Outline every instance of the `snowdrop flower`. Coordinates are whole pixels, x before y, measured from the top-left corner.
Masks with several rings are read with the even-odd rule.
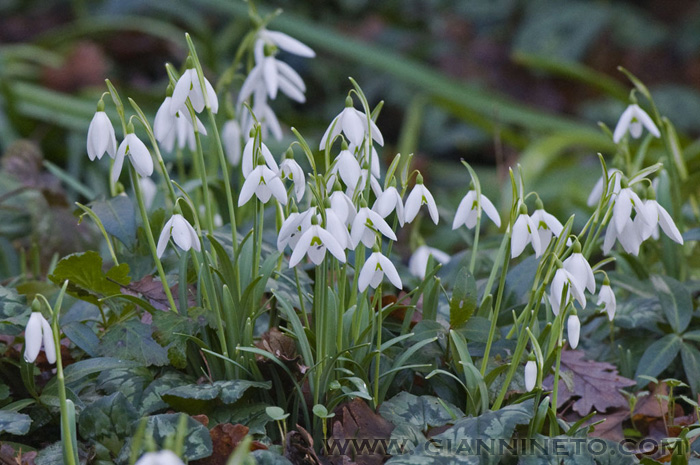
[[[635,192],[623,182],[623,187],[615,198],[615,202],[613,206],[613,212],[611,220],[611,224],[616,228],[617,232],[621,234],[623,230],[628,223],[627,220],[631,219],[632,208],[635,210],[642,223],[648,225],[653,223],[650,215],[648,215],[647,210],[641,200]]]
[[[520,213],[513,225],[511,240],[511,258],[515,258],[521,255],[528,243],[531,243],[537,259],[542,254],[543,250],[541,246],[540,237],[538,231],[537,225],[527,213],[527,207],[523,204],[520,205]]]
[[[396,211],[397,218],[401,227],[403,227],[405,218],[403,202],[400,194],[394,185],[391,185],[383,192],[378,196],[371,210],[378,212],[381,217],[385,218],[394,211]]]
[[[370,152],[371,154],[371,170],[372,175],[376,178],[381,178],[380,160],[379,156],[376,150],[373,145]],[[359,154],[358,161],[361,165],[368,165],[368,167],[370,163],[367,159],[365,147],[364,145],[360,146],[359,147],[351,143],[347,146],[349,151],[354,154]]]
[[[258,32],[258,38],[264,42],[264,43],[276,46],[289,53],[304,57],[311,58],[315,57],[315,52],[309,47],[298,40],[284,33],[276,31],[272,31],[262,27]]]
[[[328,199],[326,199],[326,208],[324,209],[326,220],[326,228],[344,249],[354,249],[352,240],[347,227],[343,221],[338,216],[332,208]]]
[[[256,64],[247,77],[241,89],[239,96],[239,101],[245,100],[255,93],[259,86],[264,85],[266,91],[269,98],[274,100],[279,89],[290,98],[300,103],[305,103],[305,98],[304,94],[306,87],[302,79],[296,71],[284,62],[276,59],[274,55],[276,50],[274,46],[266,46],[260,41],[256,43],[255,51]]]
[[[346,260],[344,249],[332,234],[317,224],[317,217],[313,216],[312,225],[303,233],[294,249],[289,262],[290,268],[295,266],[300,262],[304,255],[308,255],[309,259],[317,266],[323,261],[327,250],[343,264]]]
[[[476,191],[474,191],[472,185],[472,190],[469,190],[460,202],[456,210],[452,228],[454,230],[464,224],[469,229],[475,228],[477,221],[477,216],[482,209],[490,219],[495,223],[498,228],[502,224],[497,210],[490,200],[482,194],[478,200]]]
[[[411,274],[421,279],[424,279],[426,274],[426,268],[431,255],[437,263],[445,264],[449,262],[451,258],[448,254],[438,249],[425,245],[421,245],[413,253],[409,260],[408,267]]]
[[[39,311],[33,311],[28,321],[25,331],[25,345],[24,358],[26,362],[33,363],[36,359],[43,345],[47,361],[51,364],[56,363],[56,347],[54,344],[52,329],[49,323]]]
[[[608,191],[608,195],[613,197],[619,193],[621,189],[622,172],[617,169],[611,169],[608,173],[609,182],[613,183],[611,191]],[[605,180],[603,176],[600,177],[587,199],[587,205],[592,207],[598,203],[603,193],[603,185]]]
[[[249,132],[255,125],[259,123],[261,127],[261,134],[263,139],[267,139],[268,135],[271,133],[276,140],[281,140],[283,136],[282,129],[277,116],[269,105],[266,100],[265,93],[260,94],[256,93],[256,98],[252,108],[252,111],[256,118],[255,120],[250,112],[243,112],[241,119],[241,127],[244,134]]]
[[[279,171],[281,179],[287,179],[293,182],[295,195],[298,202],[300,202],[304,196],[306,183],[304,172],[300,165],[294,160],[293,155],[289,150],[284,159],[279,166]]]
[[[177,140],[179,148],[184,148],[187,144],[191,150],[195,150],[196,146],[194,127],[189,110],[184,106],[174,114],[170,112],[172,105],[172,86],[169,85],[166,93],[166,97],[156,113],[153,128],[154,135],[157,141],[162,144],[165,150],[169,152],[173,150],[175,141]],[[196,118],[197,131],[206,136],[207,132],[204,126],[198,118]]]
[[[286,190],[279,176],[266,165],[263,157],[260,157],[258,166],[248,174],[242,187],[240,192],[238,206],[242,206],[250,200],[254,193],[262,203],[268,202],[273,195],[281,205],[286,205],[288,199],[287,198]]]
[[[173,115],[182,109],[187,99],[189,98],[193,108],[197,113],[202,112],[205,107],[205,100],[202,87],[196,70],[194,67],[191,57],[188,57],[186,63],[186,69],[179,79],[174,89],[169,112]],[[218,99],[215,90],[205,77],[203,79],[208,101],[212,112],[217,114],[218,110]]]
[[[157,187],[154,181],[150,177],[138,178],[139,187],[141,191],[146,209],[150,209],[157,194]]]
[[[607,313],[609,321],[612,321],[614,317],[616,310],[616,300],[615,295],[610,285],[610,282],[606,275],[606,277],[602,285],[599,292],[599,296],[596,305],[603,305],[603,310]]]
[[[344,224],[348,225],[352,224],[357,212],[351,198],[338,187],[338,189],[334,190],[329,197],[331,207]]]
[[[146,453],[139,458],[135,465],[184,465],[184,462],[173,452],[169,450],[162,450],[158,452],[150,452]]]
[[[88,128],[87,143],[87,152],[90,160],[101,159],[106,151],[112,159],[116,153],[116,142],[115,131],[109,118],[104,111],[104,103],[101,99],[98,103],[97,110]]]
[[[644,126],[655,137],[660,137],[660,132],[648,114],[636,104],[630,104],[622,114],[614,130],[613,139],[617,144],[627,132],[635,139],[640,137]]]
[[[254,156],[255,137],[250,137],[243,150],[242,159],[242,164],[241,168],[243,176],[247,178],[254,168],[256,159]],[[260,142],[260,152],[264,158],[264,161],[267,165],[269,169],[276,173],[279,172],[279,167],[270,151],[264,142]]]
[[[544,210],[542,202],[538,199],[536,202],[536,209],[531,216],[532,221],[536,226],[540,241],[540,247],[543,252],[547,248],[553,236],[559,237],[563,229],[562,225],[557,218]]]
[[[112,182],[116,184],[122,169],[125,156],[128,155],[131,162],[138,174],[143,177],[150,176],[153,172],[154,166],[150,153],[145,145],[134,133],[133,123],[129,123],[127,130],[127,135],[118,148],[114,164],[112,168]]]
[[[361,176],[361,168],[355,156],[348,150],[346,146],[339,154],[336,158],[333,166],[329,172],[333,174],[337,173],[345,185],[353,190],[357,187]]]
[[[335,117],[321,139],[319,148],[324,151],[327,141],[332,142],[342,131],[350,143],[356,146],[360,145],[368,132],[368,121],[371,128],[371,133],[372,137],[379,145],[383,146],[384,142],[383,137],[377,126],[371,118],[367,118],[366,114],[354,108],[352,98],[347,96],[344,110]]]
[[[650,222],[645,223],[641,233],[642,239],[646,240],[647,238],[652,237],[657,240],[659,236],[659,225],[665,234],[674,241],[680,244],[684,243],[683,238],[681,234],[667,210],[656,201],[654,189],[650,187],[648,190],[648,199],[644,201],[644,207],[647,213],[646,217]]]
[[[233,119],[230,119],[225,122],[222,129],[221,136],[226,156],[232,166],[237,166],[241,159],[241,129],[237,120]]]
[[[525,374],[524,372],[525,386],[526,390],[529,392],[533,390],[536,384],[537,377],[538,371],[536,362],[534,358],[528,360],[525,366]]]
[[[177,246],[184,251],[188,251],[192,248],[199,253],[201,249],[199,238],[195,230],[189,222],[180,214],[174,214],[165,224],[159,238],[156,249],[159,259],[164,252],[171,236]]]
[[[418,174],[415,186],[407,198],[405,205],[405,223],[411,223],[415,218],[419,210],[422,205],[427,205],[431,219],[436,225],[439,219],[438,212],[433,196],[424,185],[422,175]]]
[[[594,293],[596,285],[594,275],[591,266],[581,252],[580,242],[576,241],[573,247],[573,252],[563,263],[564,269],[570,273],[577,282],[579,288],[582,289],[586,288],[589,292]]]
[[[583,291],[575,277],[562,266],[561,262],[557,261],[558,268],[551,282],[549,300],[554,314],[558,316],[562,302],[565,306],[569,302],[572,296],[579,302],[583,309],[586,305],[586,300]]]
[[[295,205],[292,205],[292,210],[287,218],[283,222],[280,228],[277,240],[277,248],[281,253],[288,244],[290,248],[294,249],[304,231],[303,226],[304,221],[312,212],[312,210],[308,210],[302,213],[298,212]]]
[[[570,347],[575,350],[578,345],[580,334],[580,321],[575,311],[567,318],[567,331],[569,342]]]
[[[376,289],[383,279],[385,275],[396,288],[402,289],[402,282],[398,273],[395,267],[391,261],[379,251],[375,250],[366,261],[360,272],[358,279],[358,288],[360,292],[364,292],[368,286]]]
[[[638,255],[641,244],[643,241],[642,232],[646,226],[641,216],[637,216],[634,220],[631,218],[627,218],[621,231],[617,230],[616,226],[612,223],[608,225],[604,239],[602,250],[604,254],[608,254],[614,245],[616,240],[619,241],[626,253],[634,255]]]
[[[351,234],[353,249],[361,242],[367,247],[373,247],[375,240],[377,231],[393,241],[397,240],[395,233],[382,217],[376,212],[370,209],[365,205],[359,210],[352,223]]]

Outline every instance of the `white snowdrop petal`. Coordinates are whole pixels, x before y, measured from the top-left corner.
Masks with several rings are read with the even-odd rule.
[[[613,140],[616,144],[619,142],[627,131],[632,120],[634,116],[634,109],[630,106],[623,112],[615,128],[613,135]]]
[[[56,352],[56,347],[54,343],[52,328],[46,319],[42,316],[41,320],[43,345],[46,358],[48,363],[53,364],[56,362],[57,355]]]
[[[276,31],[265,30],[264,34],[281,49],[296,55],[309,58],[315,57],[315,52],[309,47],[298,40],[282,32]]]
[[[171,233],[172,226],[173,222],[172,216],[165,224],[161,232],[157,245],[157,256],[160,258],[163,254],[167,246]]]
[[[669,213],[661,205],[657,205],[658,213],[659,224],[666,235],[674,241],[682,245],[684,242],[683,238],[680,232]]]
[[[190,89],[192,86],[192,78],[190,73],[186,70],[179,79],[174,89],[170,105],[170,114],[174,115],[185,106],[185,103],[190,93]]]
[[[42,343],[42,326],[41,321],[44,317],[38,312],[32,312],[25,329],[25,344],[24,359],[29,363],[33,363],[36,359],[41,349]]]

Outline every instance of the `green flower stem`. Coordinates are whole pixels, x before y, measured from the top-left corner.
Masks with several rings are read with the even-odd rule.
[[[197,158],[200,177],[201,177],[203,198],[207,223],[207,228],[208,232],[213,234],[214,230],[214,223],[212,206],[210,200],[209,188],[206,170],[206,165],[203,153],[200,134],[195,124],[194,127],[194,132],[196,144],[196,150],[195,154]],[[191,121],[197,121],[196,116],[194,111],[189,104],[187,106],[191,116]],[[195,211],[195,215],[199,214],[199,212]]]
[[[253,245],[253,255],[251,275],[251,280],[254,280],[257,276],[259,272],[259,265],[262,252],[262,242],[264,223],[264,204],[256,197],[254,198],[255,204],[255,209],[254,232],[255,238]]]
[[[323,261],[320,266],[317,266],[315,276],[316,286],[314,300],[312,320],[315,328],[316,341],[317,363],[315,374],[314,404],[318,404],[320,400],[320,396],[323,391],[321,387],[321,382],[326,360],[325,339],[325,303],[326,287],[327,257],[324,257]]]
[[[501,274],[495,303],[490,315],[491,323],[488,337],[480,370],[482,376],[484,376],[486,371],[489,356],[497,328],[497,323],[500,311],[510,259],[507,252],[508,245],[510,245],[511,233],[509,228],[504,235],[501,247],[499,251],[499,258],[502,252],[503,264],[501,268]],[[484,299],[490,290],[497,267],[494,266],[488,282],[484,292]],[[477,232],[479,226],[477,221]],[[475,240],[479,237],[476,235]]]
[[[171,291],[168,284],[166,275],[159,257],[157,253],[156,245],[148,216],[138,181],[138,177],[133,166],[129,163],[129,170],[134,191],[137,201],[148,243],[161,281],[172,312],[178,313]]]
[[[60,404],[63,456],[68,465],[79,465],[77,449],[77,442],[75,422],[71,424],[70,417],[75,417],[74,408],[72,412],[69,411],[69,406],[67,402],[64,373],[63,372],[60,339],[60,331],[58,326],[61,304],[69,282],[67,279],[63,284],[56,303],[52,313],[52,333],[56,354],[56,360],[57,380]]]
[[[104,227],[103,223],[95,213],[88,207],[78,202],[74,203],[89,216],[97,225],[106,241],[112,259],[115,266],[119,266],[119,262],[117,258],[110,238]]]
[[[370,309],[374,309],[376,305],[376,319],[377,323],[376,330],[376,348],[374,378],[374,390],[373,395],[375,407],[379,405],[380,401],[379,397],[380,375],[381,354],[382,334],[383,319],[382,304],[382,285],[381,282],[375,291]]]
[[[338,263],[337,265],[337,269],[339,293],[339,307],[337,311],[336,345],[337,353],[341,353],[344,348],[343,343],[343,335],[345,331],[344,326],[344,315],[346,310],[345,299],[345,295],[347,275],[347,264],[344,263],[341,267]]]

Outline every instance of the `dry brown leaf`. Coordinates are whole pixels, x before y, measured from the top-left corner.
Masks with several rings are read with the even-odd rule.
[[[301,426],[297,425],[297,430],[290,431],[286,436],[284,456],[294,464],[315,465],[321,465],[321,462],[314,450],[314,441],[310,434]]]
[[[226,465],[230,456],[241,441],[245,438],[249,431],[249,427],[239,424],[226,423],[217,425],[209,431],[212,441],[213,453],[208,457],[191,462],[194,465]],[[250,451],[266,449],[268,447],[257,441],[251,441]]]
[[[135,281],[121,288],[123,293],[136,296],[140,295],[152,305],[155,309],[166,311],[170,309],[169,303],[161,282],[155,281],[153,276],[148,275],[138,281]],[[196,291],[193,285],[189,285],[187,291],[187,303],[188,307],[192,307],[196,306]],[[179,296],[178,283],[170,288],[176,307],[179,307]]]
[[[350,402],[342,405],[335,409],[335,415],[332,430],[331,441],[344,441],[356,439],[366,439],[374,441],[384,439],[389,439],[394,426],[375,412],[362,399],[356,398]],[[352,456],[338,455],[330,457],[331,463],[336,464],[347,463],[347,459],[361,465],[381,465],[385,459],[384,451],[377,450],[375,453]],[[347,452],[355,455],[349,447]]]
[[[583,416],[594,410],[602,412],[612,408],[622,408],[628,406],[628,400],[619,392],[622,388],[636,385],[634,381],[619,375],[615,366],[609,363],[588,360],[584,360],[585,353],[581,351],[564,350],[561,355],[561,374],[558,386],[557,408],[561,407],[565,403],[576,399],[573,403],[573,410]],[[543,382],[543,386],[547,389],[553,389],[553,376],[549,375]]]

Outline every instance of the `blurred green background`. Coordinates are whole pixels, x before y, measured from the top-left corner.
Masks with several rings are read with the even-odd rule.
[[[387,161],[397,153],[416,153],[415,166],[422,170],[449,219],[466,188],[467,172],[456,164],[461,157],[477,166],[485,192],[498,202],[499,192],[507,185],[507,168],[521,162],[528,188],[539,192],[547,208],[563,217],[585,208],[585,200],[600,171],[596,153],[612,154],[615,146],[597,126],[599,120],[612,127],[628,102],[630,85],[616,67],[622,65],[648,84],[660,109],[678,128],[691,174],[700,171],[700,2],[685,0],[607,1],[506,0],[451,1],[445,0],[320,0],[302,1],[256,2],[261,15],[279,9],[284,10],[268,27],[288,33],[316,49],[317,58],[309,60],[287,54],[281,57],[299,71],[308,86],[307,102],[302,105],[278,98],[273,106],[286,129],[284,141],[268,143],[279,156],[292,139],[288,126],[294,126],[314,145],[342,106],[353,76],[360,83],[372,104],[385,101],[378,123],[387,142],[380,154]],[[50,220],[22,210],[30,202],[39,201],[70,210],[73,201],[105,194],[107,164],[88,163],[84,144],[87,128],[108,76],[123,96],[133,97],[149,115],[154,115],[168,85],[164,62],[180,67],[187,53],[184,32],[192,34],[209,78],[215,80],[230,66],[241,39],[252,27],[246,2],[234,0],[145,0],[59,1],[0,0],[0,152],[4,153],[0,214],[16,216],[0,221],[0,246],[5,250],[24,233],[18,221],[43,222],[51,235],[58,233]],[[235,98],[241,79],[220,84],[220,98]],[[13,193],[17,188],[42,193],[28,200]],[[439,234],[444,248],[455,242],[447,230]]]

